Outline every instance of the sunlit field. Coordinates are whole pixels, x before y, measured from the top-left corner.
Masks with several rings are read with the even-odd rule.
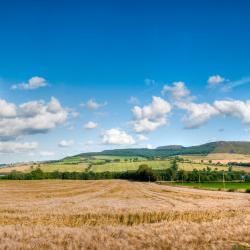
[[[92,171],[97,172],[103,172],[107,171],[114,172],[121,172],[131,170],[137,170],[141,164],[146,164],[151,168],[155,170],[169,168],[170,164],[170,162],[169,160],[161,161],[153,160],[155,161],[147,161],[131,162],[127,162],[111,163],[107,163],[103,165],[93,165],[91,168]]]
[[[1,197],[0,204],[0,249],[118,249],[232,249],[236,247],[250,247],[250,209],[249,194],[243,193],[233,193],[192,189],[161,185],[150,183],[143,183],[123,181],[80,181],[44,180],[42,181],[0,181],[0,188]]]
[[[0,173],[8,173],[14,170],[22,172],[29,172],[34,169],[38,167],[42,169],[42,171],[47,172],[59,171],[60,172],[81,172],[85,171],[102,172],[121,172],[133,170],[137,170],[139,166],[143,164],[147,164],[151,168],[155,170],[161,170],[169,168],[171,164],[171,158],[162,159],[148,160],[142,157],[109,156],[102,155],[98,155],[93,157],[87,158],[76,156],[77,157],[66,158],[58,162],[50,163],[32,164],[18,165],[0,169]],[[250,156],[246,155],[236,154],[224,154],[216,153],[218,154],[200,155],[191,155],[179,156],[186,160],[183,162],[178,162],[178,168],[184,170],[188,171],[192,171],[193,169],[202,170],[208,167],[213,170],[222,170],[227,171],[228,167],[227,163],[232,161],[237,162],[250,162]],[[234,166],[231,168],[235,171],[241,171],[250,172],[250,167]]]
[[[41,164],[40,169],[45,172],[51,172],[55,171],[64,172],[81,172],[85,171],[88,166],[88,165],[83,163],[79,164],[62,164],[58,163],[60,164]]]
[[[203,155],[187,155],[181,156],[185,159],[186,159],[199,163],[202,161],[208,164],[209,160],[213,163],[217,163],[226,164],[229,162],[250,162],[250,155],[240,154],[219,153],[218,153],[211,153],[213,154]]]

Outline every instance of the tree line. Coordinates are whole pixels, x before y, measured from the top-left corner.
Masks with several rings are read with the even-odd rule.
[[[98,173],[90,171],[80,172],[61,172],[57,171],[51,172],[44,172],[39,168],[27,173],[18,172],[14,171],[7,175],[1,176],[0,179],[17,180],[30,180],[53,179],[70,179],[89,180],[112,179],[119,179],[139,181],[149,181],[153,182],[158,181],[171,181],[194,182],[207,182],[212,181],[217,182],[222,181],[241,181],[250,182],[250,175],[242,171],[233,171],[229,166],[228,171],[213,170],[208,167],[202,170],[193,169],[192,171],[186,171],[178,168],[177,160],[176,162],[175,158],[171,163],[170,168],[163,170],[152,170],[147,164],[143,164],[139,166],[138,170],[134,171],[114,172],[100,172]]]

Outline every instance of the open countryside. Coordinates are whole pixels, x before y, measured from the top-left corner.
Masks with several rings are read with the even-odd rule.
[[[0,156],[0,250],[250,250],[250,0],[205,0],[201,1],[189,0],[161,1],[99,0],[86,1],[72,0],[55,1],[51,0],[0,1]]]

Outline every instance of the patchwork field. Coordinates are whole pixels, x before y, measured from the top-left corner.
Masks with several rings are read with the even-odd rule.
[[[148,160],[142,157],[109,156],[99,155],[92,157],[88,158],[84,158],[79,156],[74,157],[66,158],[58,162],[49,163],[31,164],[21,164],[3,168],[0,169],[0,173],[4,174],[9,173],[12,171],[29,172],[39,166],[44,172],[51,172],[55,171],[64,172],[82,172],[86,170],[96,172],[122,172],[132,170],[137,170],[141,164],[146,164],[150,167],[155,170],[160,170],[169,168],[171,164],[171,158],[162,159]],[[215,169],[228,171],[227,162],[250,162],[250,156],[248,155],[237,154],[215,153],[216,154],[202,155],[185,155],[180,157],[186,160],[183,162],[178,162],[178,168],[188,171],[192,171],[194,169],[200,170],[205,169],[208,167],[213,170]],[[250,167],[233,166],[233,171],[241,171],[250,172]]]
[[[250,195],[245,193],[232,193],[192,189],[154,184],[123,181],[79,181],[45,180],[43,181],[0,181],[0,188],[1,197],[0,202],[0,249],[118,249],[245,249],[242,247],[250,247]]]

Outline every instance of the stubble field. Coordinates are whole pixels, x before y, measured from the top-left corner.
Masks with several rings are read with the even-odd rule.
[[[80,181],[44,180],[42,181],[0,181],[0,188],[1,197],[0,204],[0,249],[231,249],[236,246],[250,247],[250,195],[243,193],[233,193],[199,190],[153,184],[114,180],[92,181]]]

